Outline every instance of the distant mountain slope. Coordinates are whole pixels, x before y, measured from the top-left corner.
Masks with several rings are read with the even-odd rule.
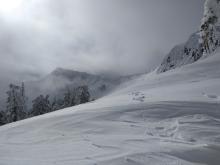
[[[47,94],[51,95],[51,99],[56,96],[57,97],[63,97],[64,92],[66,87],[70,88],[74,88],[79,86],[86,85],[89,87],[89,91],[91,95],[92,98],[95,99],[107,94],[108,93],[121,83],[126,81],[130,79],[134,76],[116,77],[111,77],[95,75],[82,72],[75,71],[61,68],[58,68],[43,78],[37,81],[28,82],[26,83],[27,89],[27,94],[30,99],[29,101],[30,101],[37,96],[41,94]]]

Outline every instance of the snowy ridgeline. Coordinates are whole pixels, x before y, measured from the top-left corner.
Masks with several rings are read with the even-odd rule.
[[[169,70],[177,68],[187,64],[190,64],[198,60],[203,57],[205,57],[212,52],[216,50],[216,48],[220,46],[220,1],[218,0],[206,0],[204,8],[204,17],[202,18],[201,25],[199,31],[191,35],[191,36],[187,42],[183,44],[174,47],[168,55],[166,56],[161,65],[157,71],[159,73],[165,72]]]
[[[165,72],[169,70],[174,69],[181,66],[192,63],[195,61],[196,61],[199,56],[199,51],[198,53],[199,47],[199,32],[192,34],[188,41],[186,43],[179,45],[175,46],[171,51],[165,58],[162,63],[157,72],[160,73]]]

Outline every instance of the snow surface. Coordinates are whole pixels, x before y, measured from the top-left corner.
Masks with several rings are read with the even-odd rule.
[[[196,165],[198,164],[219,165],[220,159],[220,50],[213,55],[189,65],[161,74],[154,72],[139,77],[122,85],[112,93],[94,102],[62,110],[41,116],[6,125],[0,128],[0,165]]]

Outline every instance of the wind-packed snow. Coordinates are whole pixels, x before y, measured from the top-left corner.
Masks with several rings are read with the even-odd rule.
[[[115,92],[96,101],[26,120],[6,125],[0,128],[0,164],[3,165],[198,165],[219,165],[220,159],[220,51],[205,59],[200,60],[195,63],[161,74],[152,73],[141,76],[120,86]]]

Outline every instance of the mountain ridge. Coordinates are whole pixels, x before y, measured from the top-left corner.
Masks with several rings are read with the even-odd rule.
[[[138,76],[139,75],[123,76],[108,76],[91,74],[86,72],[82,72],[69,69],[67,69],[59,67],[60,68],[57,68],[47,75],[35,81],[26,82],[27,94],[27,95],[30,99],[29,102],[39,95],[43,94],[44,95],[48,94],[52,97],[60,98],[63,97],[66,87],[71,88],[76,88],[76,87],[85,85],[88,86],[92,99],[96,99],[101,97],[109,93],[122,83],[130,80]]]
[[[161,64],[157,70],[157,73],[161,73],[189,64],[193,63],[197,61],[203,57],[209,56],[213,52],[219,47],[220,47],[220,1],[218,0],[206,0],[204,6],[204,15],[201,21],[200,29],[196,32],[192,34],[186,42],[180,45],[175,46],[165,57]]]

